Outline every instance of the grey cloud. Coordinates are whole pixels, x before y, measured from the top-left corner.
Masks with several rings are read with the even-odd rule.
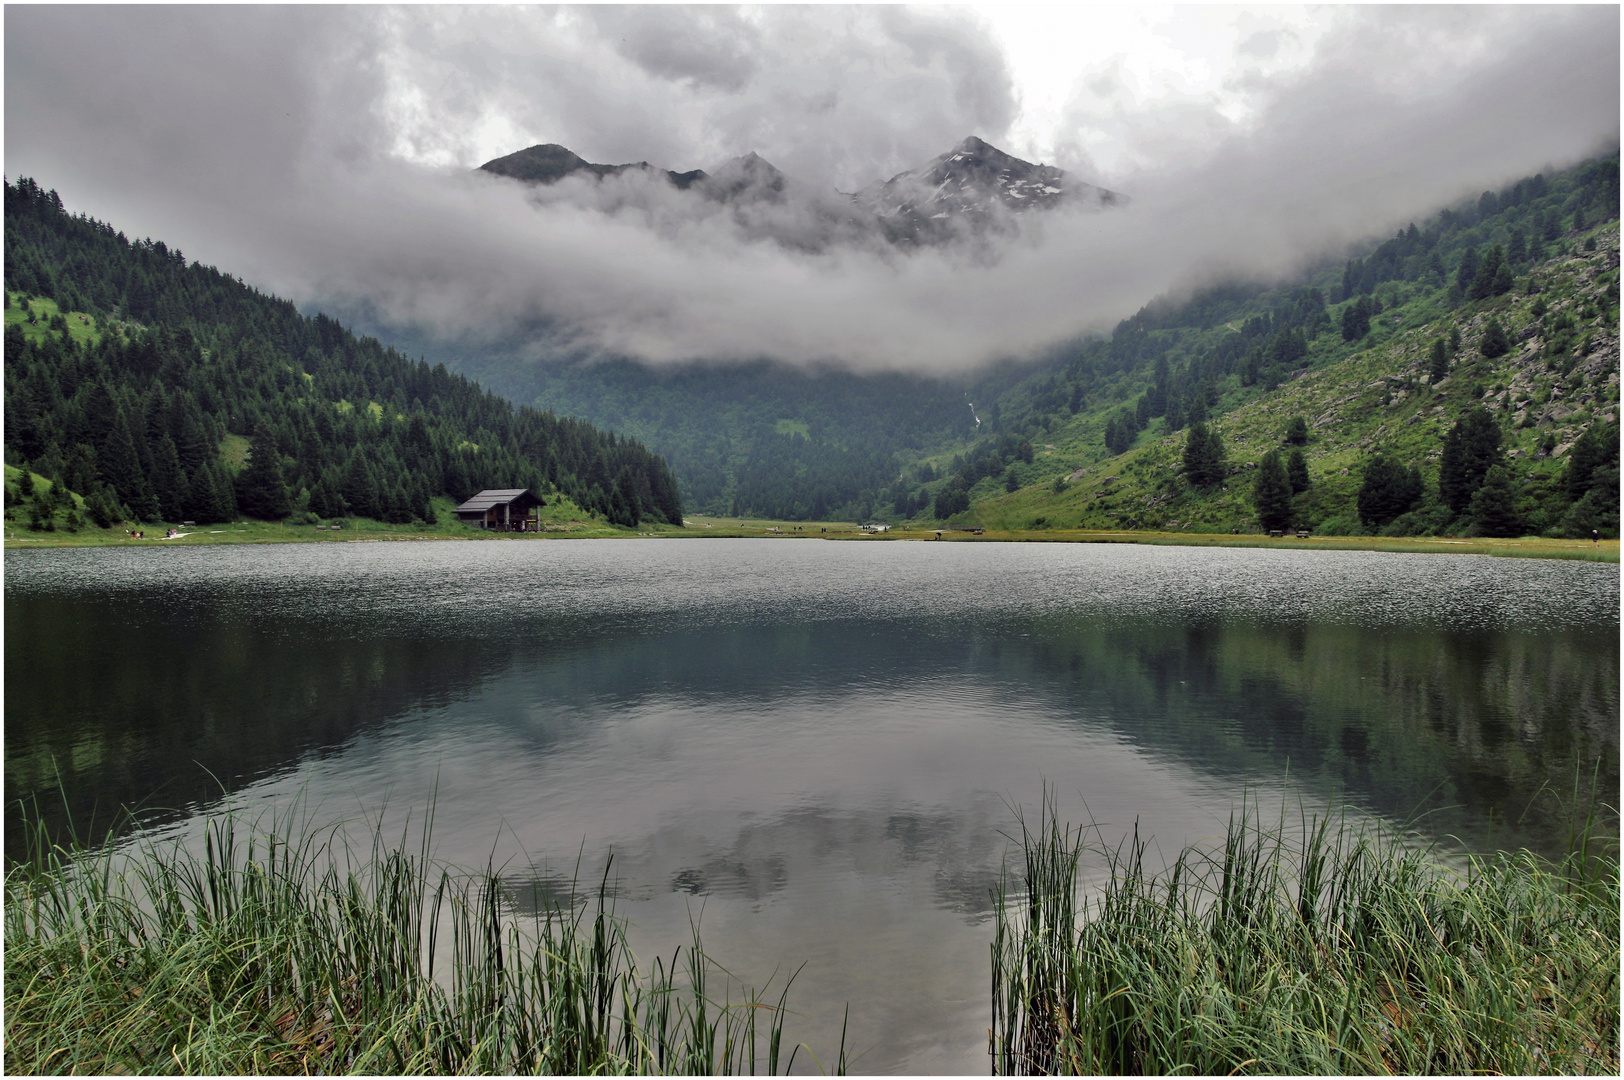
[[[1190,287],[1217,273],[1279,275],[1346,240],[1391,230],[1449,200],[1595,150],[1619,132],[1617,8],[1364,10],[1322,39],[1310,70],[1260,86],[1256,119],[1240,128],[1194,105],[1138,117],[1129,102],[1078,102],[1075,124],[1145,124],[1140,173],[1097,179],[1134,196],[1127,211],[1034,218],[996,260],[938,251],[909,256],[859,243],[784,245],[764,238],[776,229],[826,227],[769,203],[741,215],[636,181],[542,194],[456,166],[407,166],[389,154],[402,140],[467,153],[482,125],[506,125],[604,162],[646,159],[668,168],[707,166],[752,148],[816,189],[868,182],[922,163],[973,131],[992,141],[1012,114],[1007,72],[972,20],[951,12],[788,8],[750,13],[755,71],[737,94],[716,79],[676,78],[628,59],[588,12],[504,9],[13,9],[7,13],[7,172],[58,187],[71,206],[156,236],[299,302],[349,301],[470,345],[509,340],[540,324],[572,343],[662,362],[754,358],[952,373],[1112,324],[1161,292]]]
[[[1280,30],[1267,30],[1254,33],[1238,46],[1238,51],[1243,54],[1261,59],[1268,59],[1277,53],[1285,32]]]
[[[755,27],[736,10],[723,8],[633,7],[605,6],[592,8],[589,16],[607,37],[617,40],[617,51],[653,75],[675,81],[686,80],[700,86],[735,92],[744,88],[759,67],[756,50],[760,42]]]

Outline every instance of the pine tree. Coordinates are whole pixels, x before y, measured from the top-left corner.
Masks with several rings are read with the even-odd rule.
[[[1467,287],[1465,295],[1467,300],[1480,300],[1495,295],[1496,278],[1504,265],[1504,251],[1498,244],[1490,247]]]
[[[1511,266],[1507,263],[1502,263],[1496,271],[1491,288],[1491,295],[1498,296],[1508,293],[1514,288],[1515,281]]]
[[[1372,308],[1369,297],[1362,296],[1342,309],[1340,329],[1344,342],[1353,342],[1362,339],[1369,333]]]
[[[1481,259],[1475,248],[1468,247],[1463,254],[1451,291],[1452,302],[1457,303],[1462,299],[1467,297],[1481,265]]]
[[[1495,358],[1506,354],[1510,350],[1511,344],[1509,338],[1501,324],[1496,318],[1490,318],[1486,324],[1480,345],[1480,351],[1485,358]]]
[[[1287,459],[1286,470],[1293,495],[1299,494],[1310,487],[1311,481],[1305,458],[1300,449],[1293,448]]]
[[[640,519],[634,493],[635,487],[629,468],[623,466],[613,485],[610,519],[613,523],[628,527],[633,527],[639,524]],[[813,512],[812,517],[821,517],[826,515]]]
[[[1226,475],[1225,452],[1220,436],[1203,422],[1193,423],[1188,431],[1183,456],[1184,471],[1189,482],[1199,487],[1210,487],[1219,485]]]
[[[283,475],[281,459],[276,438],[267,423],[261,421],[256,427],[251,444],[249,462],[237,479],[236,485],[238,506],[246,515],[263,520],[281,520],[292,512],[290,495]]]
[[[1265,530],[1269,531],[1290,529],[1292,523],[1291,484],[1278,451],[1271,451],[1260,461],[1253,487],[1253,501],[1260,523]]]
[[[1596,469],[1610,464],[1616,468],[1619,460],[1619,432],[1614,425],[1594,424],[1573,444],[1563,476],[1563,486],[1570,500],[1579,500],[1590,490]]]
[[[1356,498],[1357,511],[1362,522],[1368,526],[1378,528],[1386,525],[1396,518],[1410,510],[1423,494],[1423,484],[1418,470],[1405,468],[1382,453],[1378,453],[1366,462],[1363,482]]]
[[[183,518],[184,488],[184,474],[175,444],[166,433],[159,437],[154,457],[152,484],[158,502],[161,519],[169,521],[178,521]]]
[[[145,474],[142,468],[137,442],[127,412],[119,409],[98,458],[103,477],[115,488],[115,497],[127,504],[139,520],[157,519],[159,511],[155,501],[151,497]]]
[[[1440,500],[1456,514],[1464,514],[1469,510],[1472,496],[1481,485],[1488,470],[1501,461],[1501,432],[1491,416],[1479,405],[1467,411],[1445,437],[1440,464],[1438,487]]]
[[[1516,510],[1515,497],[1507,470],[1502,464],[1489,469],[1482,484],[1472,496],[1470,507],[1474,521],[1475,531],[1482,536],[1498,538],[1512,538],[1522,534],[1523,524]]]
[[[347,513],[355,516],[377,518],[382,516],[377,483],[363,453],[357,451],[351,455],[340,485],[340,491]],[[464,498],[475,493],[470,490]]]
[[[1441,338],[1436,338],[1432,344],[1429,358],[1431,382],[1434,386],[1447,377],[1450,367],[1450,360],[1445,341]]]
[[[1287,445],[1296,446],[1305,446],[1309,439],[1309,434],[1306,419],[1300,415],[1290,421],[1285,429],[1284,441]]]

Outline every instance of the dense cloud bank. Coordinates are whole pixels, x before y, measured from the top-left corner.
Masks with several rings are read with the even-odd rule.
[[[693,169],[754,149],[813,190],[850,189],[923,162],[972,132],[996,144],[1019,108],[1002,58],[969,15],[898,9],[454,9],[15,7],[6,16],[7,173],[59,188],[70,207],[159,238],[298,302],[364,305],[389,321],[469,344],[511,343],[529,327],[550,326],[546,348],[563,343],[661,361],[771,357],[793,362],[952,372],[1112,324],[1156,295],[1223,274],[1277,275],[1348,240],[1389,231],[1449,201],[1617,143],[1620,16],[1616,8],[1353,9],[1319,39],[1312,63],[1259,88],[1254,116],[1224,129],[1203,115],[1182,154],[1175,139],[1160,166],[1128,177],[1082,176],[1128,192],[1127,209],[1025,217],[1023,232],[1003,246],[907,252],[871,241],[841,216],[839,199],[739,212],[626,174],[595,188],[575,180],[541,191],[473,171],[481,138],[563,142],[590,160]]]

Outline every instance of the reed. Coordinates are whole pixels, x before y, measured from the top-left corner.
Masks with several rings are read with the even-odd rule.
[[[433,863],[426,850],[386,845],[374,829],[371,844],[353,851],[337,831],[299,827],[291,816],[262,828],[227,815],[203,821],[202,852],[154,839],[88,851],[53,845],[40,830],[31,857],[8,868],[5,883],[5,1069],[11,1073],[360,1073],[365,1074],[618,1073],[732,1074],[788,1071],[796,1052],[782,1041],[790,977],[773,996],[743,989],[705,955],[699,939],[642,973],[634,960],[605,875],[594,904],[555,906],[535,917],[515,918],[495,870],[469,874]]]
[[[1111,849],[1093,832],[1061,826],[1047,800],[1035,828],[1022,821],[1024,875],[1000,889],[992,955],[993,1063],[995,1073],[1231,1074],[1619,1073],[1619,925],[1618,858],[1579,847],[1559,864],[1525,851],[1473,857],[1458,868],[1335,814],[1266,826],[1250,808],[1231,818],[1222,847],[1190,847],[1161,872],[1147,871],[1145,841],[1137,834]],[[1110,879],[1098,896],[1079,895],[1078,865],[1090,853],[1103,856]]]

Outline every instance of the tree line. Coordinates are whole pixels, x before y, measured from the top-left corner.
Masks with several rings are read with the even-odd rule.
[[[8,463],[25,467],[85,496],[85,510],[100,524],[114,520],[219,522],[243,515],[261,518],[364,516],[392,522],[433,521],[432,496],[462,500],[485,487],[520,487],[568,497],[579,507],[627,527],[645,520],[682,524],[682,502],[665,460],[638,443],[577,420],[509,403],[442,365],[412,360],[370,338],[359,338],[325,315],[302,316],[295,307],[152,240],[131,241],[105,223],[68,213],[57,194],[26,178],[5,185],[6,300],[50,297],[61,309],[51,325],[8,325],[5,343],[5,453]],[[95,332],[75,336],[64,312],[85,313]]]
[[[1619,427],[1615,424],[1595,423],[1574,442],[1557,482],[1538,492],[1522,491],[1506,458],[1501,429],[1486,409],[1474,405],[1463,414],[1444,439],[1435,483],[1428,485],[1420,468],[1380,449],[1366,458],[1355,502],[1358,520],[1367,531],[1384,535],[1448,534],[1508,538],[1554,529],[1571,538],[1619,535]],[[1312,482],[1301,448],[1308,441],[1306,421],[1299,416],[1288,425],[1283,442],[1289,451],[1272,450],[1260,459],[1250,492],[1259,525],[1266,530],[1289,530],[1303,523],[1295,498],[1308,490]],[[1184,455],[1184,471],[1191,485],[1214,486],[1226,475],[1221,441],[1202,424],[1189,430]]]

